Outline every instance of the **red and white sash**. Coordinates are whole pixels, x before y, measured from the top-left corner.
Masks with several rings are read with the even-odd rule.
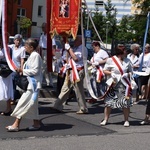
[[[126,89],[125,94],[126,98],[129,98],[131,93],[132,88],[131,90],[130,78],[128,74],[129,73],[124,73],[121,66],[122,66],[117,57],[115,56],[113,56],[112,59],[118,68],[122,76],[121,80],[124,85],[126,86]]]
[[[101,66],[96,66],[96,80],[97,82],[101,82],[101,81],[104,76],[103,70]],[[91,61],[94,62],[94,57],[92,57]]]
[[[76,64],[73,59],[70,59],[69,62],[70,65],[72,70],[70,77],[70,79],[72,83],[79,82],[80,80],[79,75],[77,69]]]
[[[96,76],[97,74],[96,79],[97,82],[101,82],[101,81],[104,76],[103,70],[101,66],[97,66],[96,68],[97,68]]]
[[[59,72],[59,76],[64,77],[65,73],[66,75],[67,69],[67,68],[65,64],[60,70]]]

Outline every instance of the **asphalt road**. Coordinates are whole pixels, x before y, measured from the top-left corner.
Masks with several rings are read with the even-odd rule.
[[[8,116],[0,116],[0,150],[32,150],[30,149],[39,150],[48,150],[46,149],[55,150],[110,150],[128,150],[132,149],[141,150],[149,150],[150,144],[149,140],[150,138],[150,125],[142,126],[138,123],[144,118],[145,112],[145,108],[146,104],[145,100],[141,101],[139,104],[135,105],[131,108],[130,119],[130,127],[123,127],[123,115],[121,110],[113,110],[110,117],[108,125],[102,128],[99,124],[103,117],[104,105],[102,101],[96,103],[92,105],[88,103],[89,113],[90,114],[78,115],[74,112],[78,111],[78,107],[77,103],[75,99],[71,100],[64,108],[64,113],[57,113],[50,108],[53,106],[55,99],[52,95],[51,98],[39,98],[39,106],[40,118],[42,123],[42,127],[40,131],[26,131],[26,127],[31,126],[32,122],[31,120],[23,119],[22,120],[19,132],[15,132],[11,133],[6,131],[5,127],[12,124],[15,118]],[[0,111],[4,110],[6,102],[0,102]],[[49,89],[46,90],[50,91]]]

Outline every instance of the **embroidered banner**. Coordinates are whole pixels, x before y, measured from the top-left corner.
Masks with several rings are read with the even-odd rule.
[[[55,34],[60,35],[64,37],[72,35],[75,40],[77,34],[79,22],[79,15],[81,3],[81,0],[52,0],[51,3],[51,9],[50,26],[50,33],[52,38]]]

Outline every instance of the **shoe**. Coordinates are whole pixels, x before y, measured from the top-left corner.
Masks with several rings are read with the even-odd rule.
[[[124,126],[125,127],[129,127],[130,126],[129,121],[125,121]]]
[[[8,132],[18,132],[19,130],[19,128],[17,127],[9,126],[7,127],[6,127]]]
[[[88,114],[88,110],[80,110],[75,113],[77,114]]]
[[[88,103],[92,104],[96,102],[97,102],[97,100],[92,98],[92,99],[87,100]]]
[[[11,101],[11,105],[16,105],[18,103],[15,101]]]
[[[63,111],[58,109],[54,107],[49,107],[57,113],[65,113]]]
[[[32,126],[25,129],[28,131],[35,131],[40,130],[41,127],[36,127]]]
[[[136,105],[140,102],[137,101],[134,101],[133,104]]]
[[[106,120],[102,120],[100,124],[101,126],[105,126],[107,123],[107,121]]]
[[[53,85],[51,84],[47,84],[47,86],[45,87],[53,88]]]
[[[1,112],[0,115],[6,116],[10,116],[12,112],[12,110],[8,111],[10,112]]]
[[[140,125],[149,125],[150,123],[150,122],[143,120],[145,121],[140,122]]]

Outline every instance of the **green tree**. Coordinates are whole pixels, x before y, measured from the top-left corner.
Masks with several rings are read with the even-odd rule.
[[[116,39],[119,41],[123,41],[128,43],[129,42],[136,42],[140,44],[142,44],[144,36],[146,24],[146,17],[140,17],[133,15],[135,16],[128,15],[124,15],[126,16],[123,16],[121,20],[119,25],[117,26]]]
[[[112,4],[111,0],[107,0],[107,3],[104,3],[104,7],[106,11],[105,22],[105,29],[108,31],[106,31],[108,35],[108,41],[110,44],[112,39],[113,40],[117,27],[116,25],[117,23],[116,15],[117,13],[117,8],[116,10],[115,5]]]
[[[28,28],[32,25],[32,21],[28,18],[26,17],[22,17],[16,21],[18,22],[18,25],[20,25],[20,30],[21,28],[22,35],[26,36],[28,31]]]
[[[105,25],[104,21],[104,17],[102,13],[103,12],[101,12],[98,10],[96,8],[94,12],[91,12],[92,19],[98,32],[102,39],[103,41],[104,39],[105,32],[104,29]],[[98,40],[99,39],[97,35],[91,22],[89,22],[89,29],[92,30],[92,39],[94,40]]]

